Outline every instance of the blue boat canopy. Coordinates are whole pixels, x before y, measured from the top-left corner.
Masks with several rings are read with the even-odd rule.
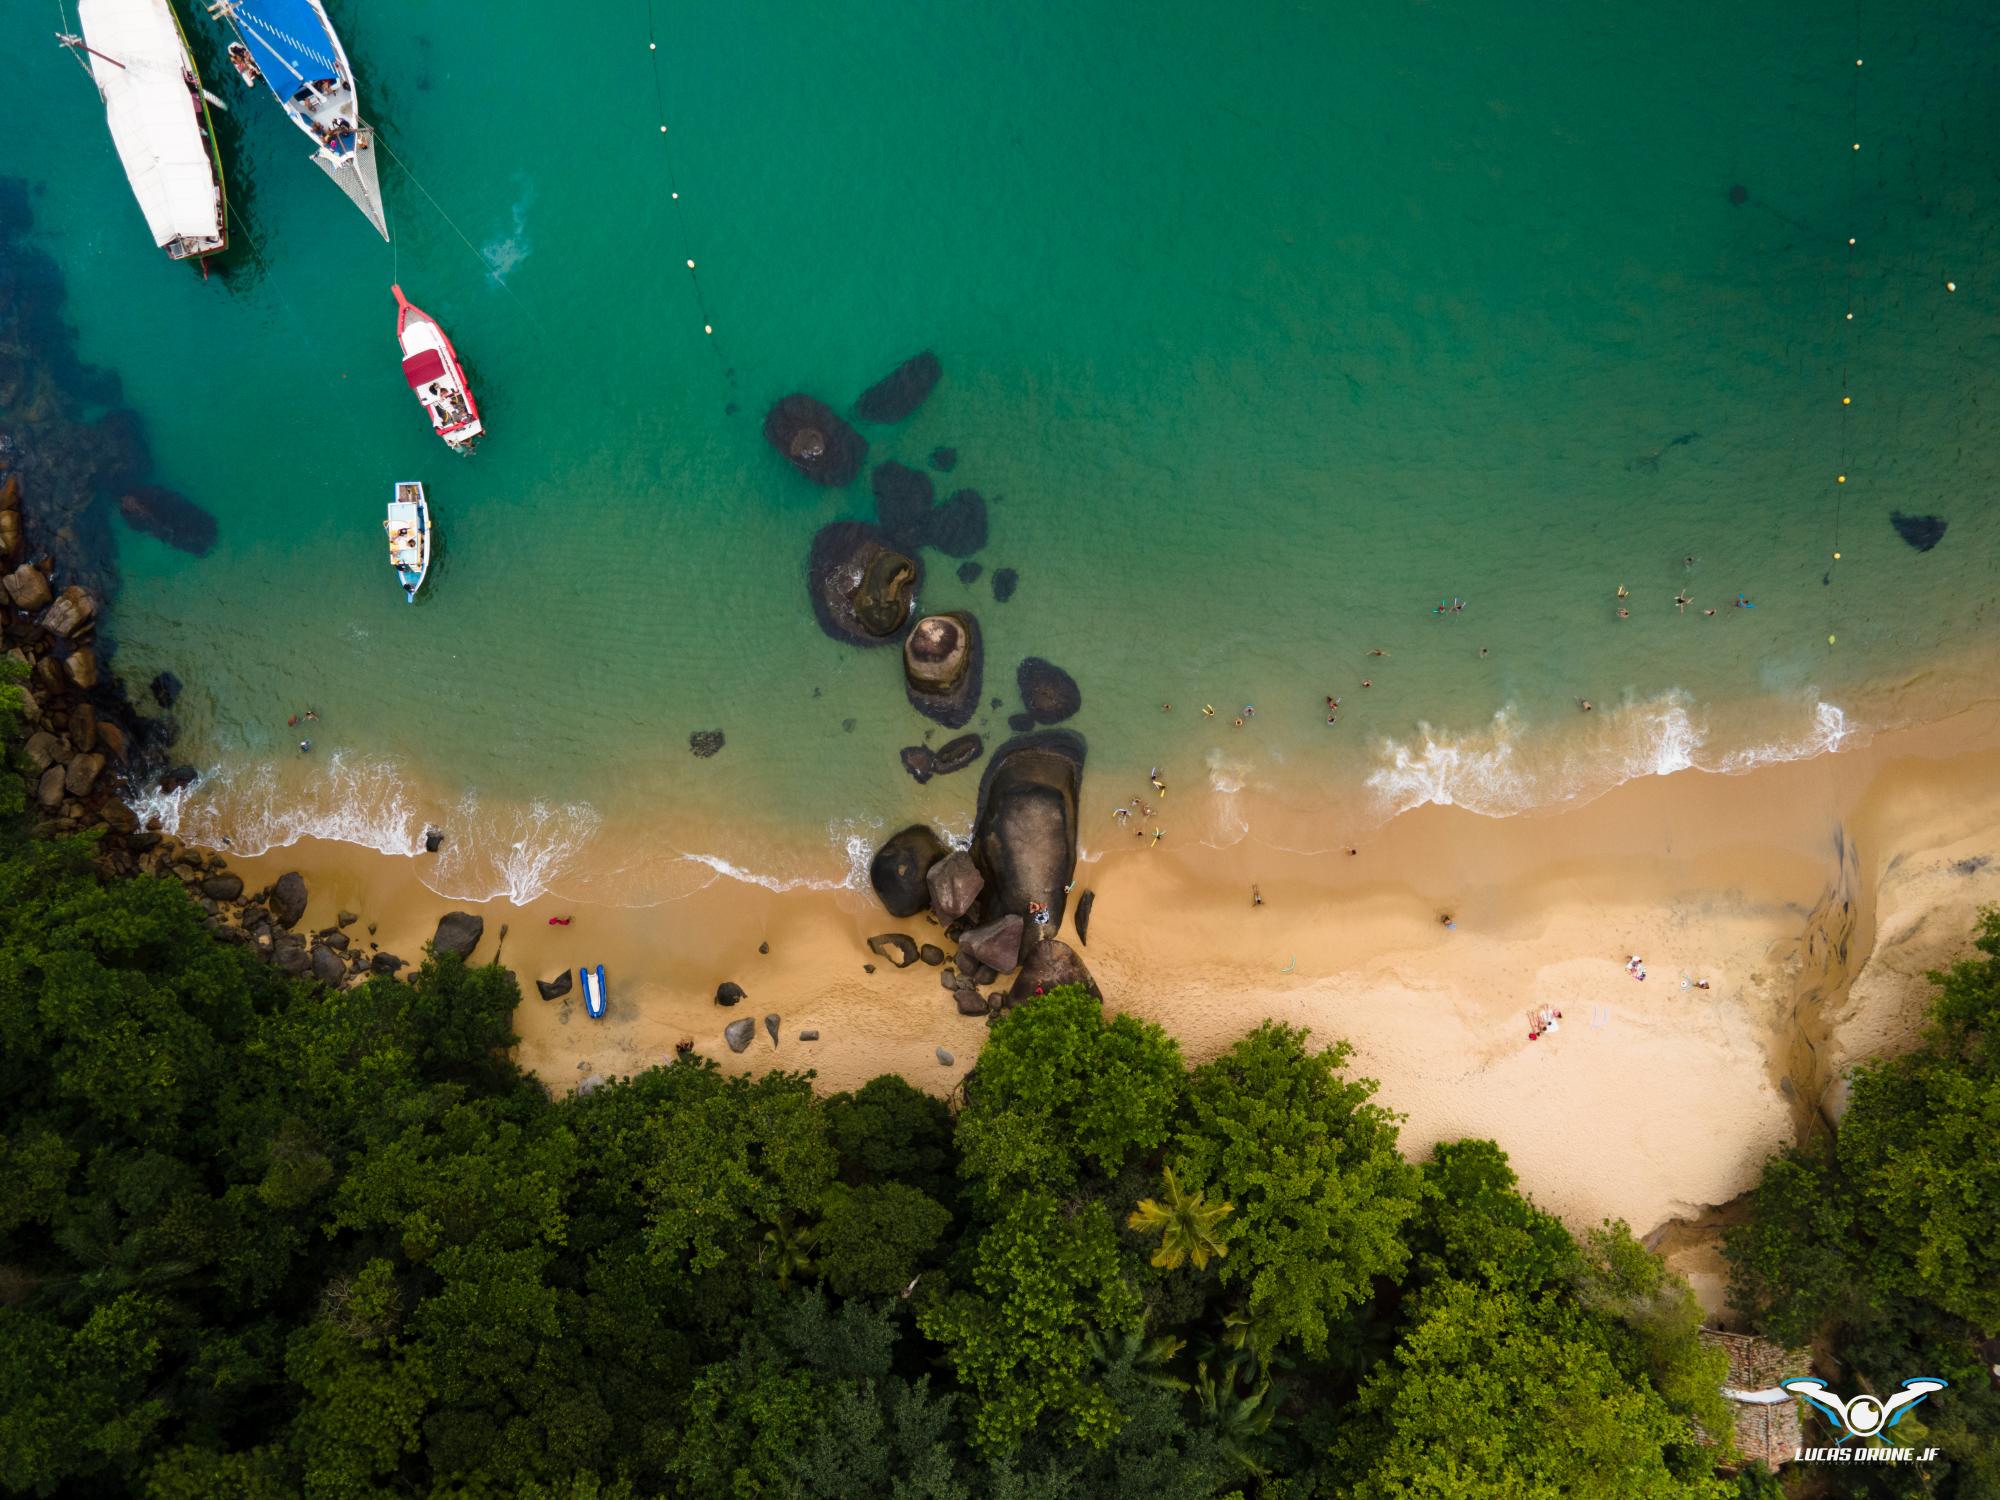
[[[256,63],[277,96],[286,100],[304,84],[340,77],[340,70],[331,36],[318,8],[307,0],[237,0],[232,13]]]

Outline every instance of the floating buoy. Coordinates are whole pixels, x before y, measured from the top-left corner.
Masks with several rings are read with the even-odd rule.
[[[1836,638],[1833,634],[1829,634],[1827,638],[1828,645],[1832,645],[1836,643]]]
[[[1955,281],[1947,280],[1945,284],[1948,293],[1957,291]]]
[[[1833,560],[1841,560],[1842,554],[1838,550],[1832,553]]]

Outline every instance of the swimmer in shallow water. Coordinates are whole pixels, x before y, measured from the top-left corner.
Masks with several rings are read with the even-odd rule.
[[[1151,771],[1149,779],[1157,794],[1163,797],[1167,794],[1165,785],[1156,766]]]
[[[1629,597],[1629,590],[1622,582],[1617,588],[1615,597],[1622,599]]]
[[[1630,611],[1626,608],[1622,607],[1617,610],[1617,618],[1622,619],[1630,619]]]
[[[1589,699],[1580,699],[1579,704],[1580,710],[1584,712],[1589,712],[1594,711],[1594,705]]]
[[[1211,704],[1204,704],[1201,711],[1203,716],[1211,718],[1215,716],[1215,710]]]

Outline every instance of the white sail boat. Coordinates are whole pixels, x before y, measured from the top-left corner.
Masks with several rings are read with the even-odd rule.
[[[289,117],[315,143],[314,161],[361,210],[385,240],[389,237],[380,192],[373,130],[361,120],[356,82],[345,51],[319,0],[213,0],[210,13],[229,22],[247,59],[232,46],[230,59],[247,82],[260,74]]]
[[[215,146],[206,95],[178,22],[166,0],[78,0],[77,13],[82,36],[60,34],[59,41],[84,58],[105,106],[110,132],[133,191],[155,241],[173,259],[209,256],[227,244],[227,209],[222,165]]]

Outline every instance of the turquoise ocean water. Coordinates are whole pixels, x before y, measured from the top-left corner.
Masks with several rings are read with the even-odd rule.
[[[34,184],[35,239],[62,264],[81,354],[118,372],[150,431],[157,474],[218,516],[220,544],[199,559],[123,530],[112,624],[127,679],[181,675],[183,752],[212,776],[175,814],[186,831],[250,850],[312,831],[404,851],[435,821],[450,837],[429,878],[449,894],[658,899],[730,867],[772,881],[842,879],[849,846],[914,815],[969,823],[973,777],[910,783],[895,758],[926,726],[904,702],[894,652],[845,649],[813,627],[801,570],[815,528],[872,510],[866,483],[828,493],[795,476],[758,437],[764,407],[795,389],[843,407],[903,356],[935,349],[945,380],[906,425],[867,429],[874,457],[921,463],[941,443],[991,504],[984,567],[1020,570],[1010,603],[930,554],[923,605],[974,608],[986,635],[987,743],[1004,740],[1017,660],[1043,654],[1082,684],[1092,831],[1160,765],[1184,838],[1242,837],[1246,786],[1283,813],[1247,836],[1315,847],[1426,799],[1516,813],[1648,772],[1815,752],[1878,723],[1964,702],[1995,598],[2000,21],[1990,8],[1496,3],[951,7],[661,6],[651,53],[646,6],[330,2],[384,141],[392,247],[309,164],[302,136],[219,66],[238,227],[232,265],[207,283],[150,247],[86,81],[54,44],[55,7],[7,7],[0,40],[17,59],[0,170]],[[470,460],[434,440],[397,372],[392,279],[448,327],[472,369],[491,436]],[[405,607],[384,563],[379,520],[394,480],[427,483],[445,546],[419,607]],[[1890,529],[1892,510],[1946,517],[1946,540],[1920,555]],[[718,726],[728,748],[697,761],[687,734]],[[286,716],[316,706],[311,758]],[[182,7],[212,64],[214,23]]]

